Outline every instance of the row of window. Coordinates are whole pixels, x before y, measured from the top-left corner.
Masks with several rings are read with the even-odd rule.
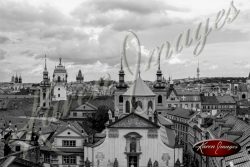
[[[95,115],[92,113],[82,113],[82,117],[90,116],[90,117]],[[73,117],[78,117],[80,115],[76,113],[78,112],[73,112]]]
[[[227,108],[235,108],[235,106],[231,105],[205,105],[201,108],[206,109],[214,109]]]
[[[65,164],[76,164],[77,163],[76,158],[76,156],[72,155],[68,155],[70,156],[63,156],[62,159],[62,163]],[[44,154],[44,163],[51,163],[50,160],[50,154]]]
[[[184,123],[187,123],[187,120],[182,118],[177,117],[170,115],[165,116],[169,119],[177,121]]]
[[[63,156],[63,164],[76,164],[76,156],[71,155],[69,156]]]
[[[76,141],[74,140],[63,140],[62,142],[62,146],[65,147],[76,147]]]
[[[188,127],[184,125],[180,124],[175,124],[175,129],[178,131],[188,132]]]
[[[195,108],[193,107],[198,108],[200,108],[200,105],[199,104],[195,104],[191,103],[190,105],[188,104],[168,104],[168,108],[172,108],[173,107],[178,108],[176,107],[185,108]]]
[[[161,104],[162,102],[162,96],[160,94],[157,99],[157,103]],[[123,96],[121,94],[119,97],[119,103],[123,103]]]

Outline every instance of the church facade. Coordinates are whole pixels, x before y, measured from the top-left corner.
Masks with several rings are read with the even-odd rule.
[[[107,137],[92,145],[86,145],[84,148],[84,159],[89,161],[96,167],[107,166],[138,167],[155,166],[174,167],[176,163],[180,166],[183,162],[183,148],[180,143],[175,143],[176,135],[173,126],[173,122],[170,120],[157,113],[157,108],[159,101],[159,94],[161,93],[156,94],[148,87],[139,74],[133,85],[128,88],[124,81],[124,72],[121,65],[121,69],[119,73],[119,82],[117,85],[117,89],[115,93],[115,100],[116,110],[113,114],[109,112],[109,120],[103,133],[105,133]],[[164,83],[159,76],[157,83],[159,84],[157,88],[164,90]]]

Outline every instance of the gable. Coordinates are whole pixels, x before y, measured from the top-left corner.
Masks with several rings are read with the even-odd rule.
[[[178,100],[178,98],[177,94],[175,90],[170,90],[168,94],[167,99],[170,100],[171,98],[175,98],[173,99]]]
[[[177,96],[173,90],[172,92],[171,92],[169,97],[177,97]]]
[[[156,124],[143,117],[138,115],[139,114],[132,113],[128,115],[109,125],[108,128],[141,128],[145,129],[150,128],[158,128],[160,127]]]
[[[76,108],[75,110],[86,111],[92,110],[93,111],[97,110],[97,107],[94,106],[88,103],[86,103]]]
[[[56,135],[55,133],[55,137],[66,137],[64,136],[73,137],[78,137],[82,136],[81,133],[69,127],[66,128],[60,132],[59,131]]]

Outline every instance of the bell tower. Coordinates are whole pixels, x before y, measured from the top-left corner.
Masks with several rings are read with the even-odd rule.
[[[123,60],[121,55],[120,65],[119,78],[119,80],[116,86],[115,95],[115,105],[118,109],[119,112],[122,112],[123,106],[123,92],[124,94],[128,87],[128,86],[125,82],[125,77],[124,79],[125,73],[123,69]]]
[[[62,65],[62,58],[59,58],[59,65],[56,66],[53,75],[53,95],[52,100],[54,101],[67,100],[67,86],[66,88],[68,74],[65,68],[66,67]]]
[[[45,57],[45,62],[43,74],[43,79],[40,83],[40,107],[44,109],[48,109],[50,107],[51,101],[51,92],[50,94],[51,90],[50,79],[48,75],[46,58],[46,54]]]

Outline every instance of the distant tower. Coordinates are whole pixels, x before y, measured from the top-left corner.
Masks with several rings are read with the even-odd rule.
[[[121,63],[120,67],[119,76],[119,82],[117,86],[116,85],[117,89],[126,89],[127,88],[127,84],[125,82],[124,75],[125,77],[124,69],[123,71],[122,57],[121,58],[121,62],[119,63]]]
[[[120,65],[119,76],[119,80],[116,86],[115,97],[115,107],[116,105],[120,113],[121,111],[122,113],[123,107],[123,95],[126,91],[128,87],[128,86],[125,82],[125,77],[124,79],[125,74],[123,68],[122,57],[121,55]]]
[[[197,74],[197,79],[199,82],[200,78],[200,72],[199,63],[199,59],[198,57],[198,61]]]
[[[249,75],[246,81],[248,93],[247,95],[248,97],[248,101],[250,101],[250,72]]]
[[[162,73],[160,66],[160,57],[159,55],[158,64],[158,69],[156,73],[156,80],[154,84],[154,88],[157,89],[164,89],[165,87],[165,83],[163,78]]]
[[[62,58],[59,58],[59,65],[56,66],[54,70],[53,77],[53,86],[54,84],[53,92],[53,96],[52,100],[54,101],[67,100],[67,91],[66,87],[68,74],[65,68],[66,67],[62,65]]]
[[[43,109],[48,109],[50,107],[51,99],[51,91],[50,78],[49,78],[47,69],[46,54],[45,56],[45,64],[43,74],[43,79],[40,83],[40,107],[45,108]]]
[[[246,83],[250,85],[250,73],[249,71],[249,75],[246,81]]]
[[[83,75],[82,74],[81,70],[78,71],[78,76],[77,74],[76,79],[77,83],[83,83],[84,79]]]
[[[11,83],[15,83],[15,76],[13,74],[11,78]]]
[[[20,74],[18,81],[18,83],[22,83],[22,78]]]
[[[19,79],[16,73],[15,82],[16,83],[20,82],[19,81]]]
[[[156,109],[161,109],[163,108],[163,104],[167,103],[166,102],[166,98],[165,100],[164,96],[166,93],[166,82],[162,74],[161,68],[160,65],[160,56],[159,54],[158,64],[158,68],[156,74],[156,81],[155,81],[153,86],[154,90],[154,92],[156,95]]]

